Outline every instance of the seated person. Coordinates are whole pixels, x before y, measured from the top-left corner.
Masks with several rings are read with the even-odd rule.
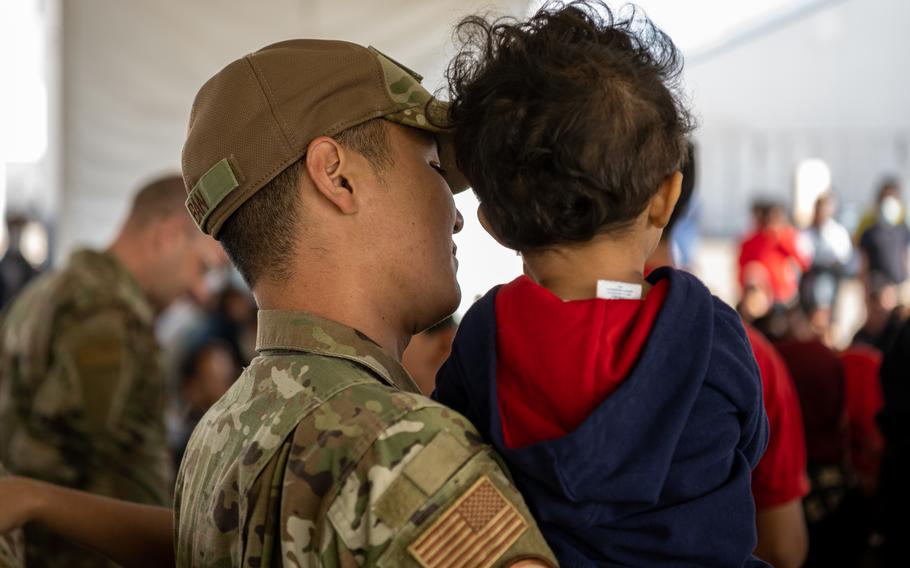
[[[899,289],[895,284],[888,282],[887,278],[877,273],[873,273],[868,276],[866,284],[866,318],[860,330],[857,331],[852,340],[852,345],[864,345],[875,348],[881,352],[887,351],[894,341],[908,316],[908,308],[902,305],[899,300]]]
[[[805,567],[824,566],[856,566],[864,552],[867,540],[868,527],[863,512],[863,503],[850,462],[850,440],[846,399],[847,391],[844,367],[837,353],[825,345],[812,325],[804,308],[795,307],[788,314],[790,325],[785,337],[775,345],[791,374],[799,399],[806,437],[807,468],[810,481],[810,490],[804,500],[809,538],[809,549]]]
[[[472,17],[458,27],[468,42],[449,69],[458,160],[479,198],[481,223],[499,242],[522,253],[527,274],[486,294],[462,319],[451,356],[437,375],[437,399],[467,416],[503,457],[562,566],[764,566],[755,556],[755,509],[750,490],[750,474],[765,449],[768,434],[759,375],[740,317],[688,273],[662,267],[645,279],[643,272],[680,195],[690,120],[674,88],[681,60],[670,39],[645,20],[616,17],[602,4],[573,3],[569,7],[543,10],[527,22],[489,22]]]

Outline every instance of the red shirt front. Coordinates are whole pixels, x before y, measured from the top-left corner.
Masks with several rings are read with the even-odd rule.
[[[752,492],[758,510],[766,509],[800,499],[808,493],[809,483],[806,473],[806,451],[804,430],[798,397],[792,379],[784,361],[771,344],[755,329],[745,323],[745,327],[761,375],[764,404],[770,427],[770,435],[768,445],[764,455],[752,473]]]
[[[622,382],[634,368],[669,289],[669,281],[665,279],[657,283],[643,300],[611,300],[597,299],[564,301],[526,276],[522,276],[499,289],[495,303],[497,330],[497,364],[496,387],[504,441],[509,448],[520,448],[541,441],[559,438],[575,430]]]

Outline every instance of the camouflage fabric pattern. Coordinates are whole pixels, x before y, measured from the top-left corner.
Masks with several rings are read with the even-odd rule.
[[[455,412],[417,394],[417,388],[402,367],[366,337],[349,328],[308,314],[278,311],[260,311],[258,345],[259,355],[227,394],[209,410],[193,434],[178,476],[175,511],[177,566],[337,567],[368,566],[406,567],[419,565],[407,549],[472,484],[486,475],[528,524],[528,528],[492,565],[500,566],[519,557],[540,557],[556,562],[499,460],[468,421]]]
[[[153,328],[154,312],[130,274],[109,254],[85,250],[75,253],[63,270],[40,277],[27,287],[6,313],[0,333],[0,459],[15,473],[95,493],[148,504],[167,505],[171,472],[164,425],[164,385]],[[109,563],[34,527],[26,528],[28,566],[105,566]]]
[[[387,120],[428,131],[440,133],[446,132],[445,127],[448,115],[448,104],[438,100],[420,84],[422,77],[399,63],[391,59],[374,48],[370,48],[377,57],[381,65],[389,94],[394,102],[409,105],[400,111],[384,116]]]
[[[21,530],[17,530],[6,534],[0,535],[0,568],[21,568],[25,566],[24,560],[23,535]],[[2,464],[0,464],[0,478],[8,474]]]

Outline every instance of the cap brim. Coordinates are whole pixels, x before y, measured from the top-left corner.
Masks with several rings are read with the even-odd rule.
[[[470,184],[457,165],[454,142],[454,129],[446,126],[449,103],[432,98],[427,102],[413,106],[392,114],[383,117],[388,120],[431,133],[436,137],[437,141],[441,167],[445,172],[444,176],[453,194],[459,193],[469,188]]]

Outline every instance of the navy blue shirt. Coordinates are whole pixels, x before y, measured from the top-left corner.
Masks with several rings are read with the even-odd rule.
[[[707,290],[696,277],[681,271],[659,268],[648,280],[670,279],[669,291],[638,361],[627,378],[576,430],[561,438],[539,442],[523,448],[508,448],[503,440],[496,388],[496,288],[475,304],[462,320],[450,357],[438,374],[435,398],[467,416],[506,461],[515,480],[562,566],[767,566],[751,555],[756,543],[755,510],[750,488],[751,471],[763,454],[769,436],[759,372],[739,316]]]

